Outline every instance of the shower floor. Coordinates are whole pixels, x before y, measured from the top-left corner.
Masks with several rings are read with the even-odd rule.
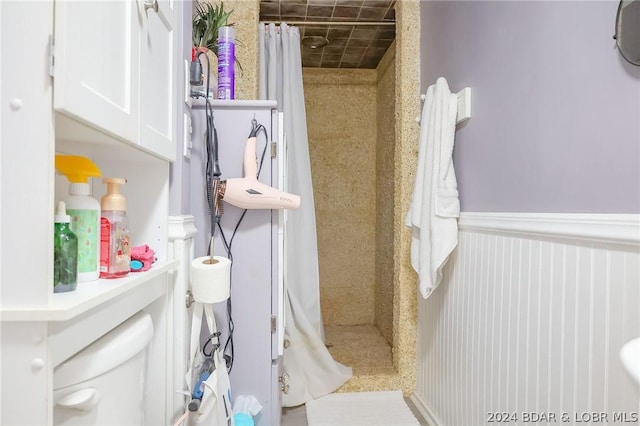
[[[392,351],[391,347],[375,326],[371,325],[345,326],[325,326],[325,342],[331,354],[335,360],[353,369],[353,377],[336,392],[379,391],[401,389],[401,380],[393,366]],[[308,426],[306,415],[306,405],[283,409],[281,426]],[[429,425],[409,398],[405,398],[407,404],[421,425]]]
[[[325,342],[329,351],[335,360],[353,369],[353,376],[364,376],[394,374],[392,351],[391,347],[375,326],[371,325],[357,325],[355,326],[325,326]]]

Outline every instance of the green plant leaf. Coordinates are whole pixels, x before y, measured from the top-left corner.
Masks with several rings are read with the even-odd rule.
[[[217,56],[218,52],[218,32],[221,27],[234,25],[236,24],[228,22],[234,10],[225,11],[223,1],[216,5],[203,1],[199,0],[195,2],[195,12],[192,18],[192,42],[194,46],[201,47],[205,47],[211,51]],[[236,63],[242,72],[242,67],[236,57]],[[237,39],[235,43],[240,43]]]
[[[193,29],[192,38],[193,44],[196,46],[206,47],[217,54],[217,45],[218,31],[220,27],[234,25],[228,21],[233,11],[226,12],[224,9],[224,2],[214,6],[210,3],[198,1],[195,7],[195,13],[192,20],[192,25]]]

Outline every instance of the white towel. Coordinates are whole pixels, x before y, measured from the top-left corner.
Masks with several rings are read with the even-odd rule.
[[[458,237],[457,219],[460,211],[457,186],[452,157],[457,111],[457,96],[451,93],[445,78],[439,77],[435,85],[429,86],[422,112],[418,162],[412,201],[410,205],[405,224],[412,229],[411,262],[418,275],[420,293],[426,299],[439,284],[442,278],[442,270],[450,255],[457,245]]]

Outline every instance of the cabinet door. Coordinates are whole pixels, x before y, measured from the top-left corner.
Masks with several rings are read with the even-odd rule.
[[[83,122],[122,139],[133,142],[138,141],[138,124],[139,38],[138,8],[135,2],[120,0],[90,1],[77,1],[57,0],[55,4],[54,71],[54,108]]]
[[[156,1],[158,6],[157,11],[153,8],[149,8],[142,12],[141,20],[142,24],[140,51],[140,64],[141,68],[140,83],[140,146],[170,160],[175,160],[175,150],[174,133],[176,101],[175,97],[177,76],[175,72],[177,62],[175,53],[176,43],[175,31],[176,25],[176,2],[165,0],[146,0],[149,5]],[[138,0],[143,4],[144,0]]]

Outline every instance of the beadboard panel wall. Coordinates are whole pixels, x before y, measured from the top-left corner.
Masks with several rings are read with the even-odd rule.
[[[491,413],[505,413],[519,424],[526,423],[526,413],[548,414],[559,422],[586,420],[585,413],[606,413],[608,422],[638,419],[640,392],[621,365],[618,352],[623,344],[640,335],[640,290],[639,215],[526,215],[465,213],[460,218],[459,245],[446,267],[443,282],[429,299],[420,299],[418,311],[418,367],[417,389],[412,399],[432,424],[453,425],[491,424]]]

